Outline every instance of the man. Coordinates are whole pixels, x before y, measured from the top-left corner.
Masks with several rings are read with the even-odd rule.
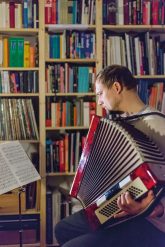
[[[148,217],[144,216],[136,217],[132,220],[125,222],[113,227],[102,228],[94,232],[93,232],[88,223],[83,210],[76,213],[58,223],[55,230],[56,237],[62,247],[137,247],[165,247],[165,217],[164,212],[165,202],[165,198],[163,197]],[[97,76],[95,84],[96,89],[96,93],[98,97],[98,104],[100,105],[108,111],[118,111],[123,112],[123,117],[137,115],[153,111],[141,101],[136,91],[137,83],[129,70],[125,67],[117,65],[113,65],[102,70]],[[139,120],[132,121],[133,124],[139,129],[149,135],[155,140],[161,151],[165,154],[165,118],[160,116],[151,115]],[[133,200],[128,192],[125,193],[120,196],[117,201],[118,205],[121,211],[113,217],[118,218],[128,215],[136,215],[143,211],[150,203],[153,199],[154,195],[152,191],[149,191],[146,197],[139,202]]]

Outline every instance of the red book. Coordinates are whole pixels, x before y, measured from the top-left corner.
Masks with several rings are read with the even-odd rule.
[[[13,2],[9,2],[9,7],[10,21],[10,28],[15,28],[15,3]]]
[[[124,25],[128,25],[129,23],[129,2],[128,4],[129,0],[124,0]]]
[[[146,0],[144,1],[143,2],[143,24],[145,25],[149,25],[150,23],[151,10],[150,12],[151,5],[150,1]]]
[[[51,22],[52,24],[56,24],[57,23],[56,19],[57,21],[56,14],[57,12],[56,7],[57,5],[56,0],[52,0],[52,4],[51,13]]]
[[[52,0],[46,0],[45,5],[45,24],[51,24],[52,22]]]
[[[152,1],[152,25],[158,25],[159,19],[159,0],[156,0]]]
[[[116,4],[117,6],[116,0],[107,0],[107,24],[114,25],[116,24],[116,16],[117,8]]]

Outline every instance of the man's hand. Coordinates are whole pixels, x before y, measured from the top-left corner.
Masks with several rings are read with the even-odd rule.
[[[123,194],[118,198],[117,202],[118,206],[121,210],[122,211],[115,215],[114,214],[114,218],[120,218],[129,215],[134,215],[138,214],[144,210],[150,203],[154,198],[154,196],[153,191],[149,191],[146,197],[141,200],[140,202],[133,199],[132,198],[129,192],[127,192]]]

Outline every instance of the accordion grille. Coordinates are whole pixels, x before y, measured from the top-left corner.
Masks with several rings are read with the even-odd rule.
[[[81,180],[77,197],[82,203],[86,207],[92,203],[104,193],[112,186],[128,175],[136,168],[141,164],[145,162],[161,164],[165,164],[165,160],[162,154],[159,150],[157,146],[144,134],[138,130],[132,125],[125,122],[117,122],[101,118],[97,128],[90,152],[85,164],[84,169],[84,174]]]

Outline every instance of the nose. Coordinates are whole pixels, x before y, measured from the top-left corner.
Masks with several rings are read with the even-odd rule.
[[[102,99],[99,97],[98,98],[98,105],[102,105],[103,103]]]

